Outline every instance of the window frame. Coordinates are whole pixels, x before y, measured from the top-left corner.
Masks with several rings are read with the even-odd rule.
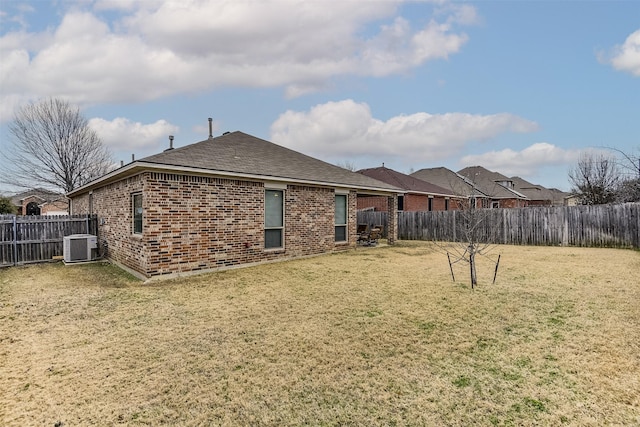
[[[348,231],[349,203],[349,194],[336,192],[334,195],[334,239],[335,243],[348,243],[349,239]],[[344,222],[339,224],[338,220],[338,198],[344,198]],[[337,232],[339,228],[344,230],[344,240],[338,240]]]
[[[279,188],[265,187],[264,194],[264,223],[263,221],[264,229],[264,250],[269,251],[274,251],[283,250],[285,247],[285,188]],[[267,226],[267,197],[269,192],[276,192],[280,194],[281,200],[280,206],[281,208],[281,225],[277,226]],[[267,231],[280,230],[280,246],[267,246]]]
[[[142,192],[131,193],[131,202],[132,224],[132,234],[138,236],[142,235],[143,233],[144,208],[143,203],[143,197]],[[139,205],[140,211],[139,216],[136,212],[136,199],[139,198]],[[136,228],[139,223],[139,232]]]

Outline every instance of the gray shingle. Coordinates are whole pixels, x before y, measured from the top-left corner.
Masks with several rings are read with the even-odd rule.
[[[249,174],[283,179],[302,180],[306,181],[358,187],[397,190],[397,187],[325,162],[242,132],[236,131],[179,148],[167,151],[141,159],[140,162],[201,169],[219,173],[234,173]]]
[[[484,193],[495,199],[510,199],[514,198],[521,199],[527,199],[524,195],[519,193],[514,189],[509,189],[501,185],[500,182],[505,181],[511,181],[511,179],[499,173],[490,171],[483,167],[479,166],[473,166],[462,169],[457,173],[470,180]]]
[[[452,191],[429,182],[424,181],[414,176],[404,174],[383,166],[374,168],[363,169],[356,172],[401,188],[410,192],[416,192],[434,195],[451,196],[455,195]]]
[[[419,179],[446,189],[457,195],[466,197],[467,196],[478,193],[478,191],[473,189],[473,186],[464,181],[461,177],[451,170],[444,167],[437,167],[435,168],[428,168],[419,170],[409,175]]]

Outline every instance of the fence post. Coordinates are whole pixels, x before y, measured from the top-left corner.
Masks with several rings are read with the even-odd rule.
[[[14,215],[13,220],[13,235],[14,261],[14,266],[17,265],[17,216]]]
[[[456,220],[456,212],[457,211],[453,210],[452,218],[453,222],[453,241],[456,242],[457,242],[456,235],[456,227],[457,229]]]

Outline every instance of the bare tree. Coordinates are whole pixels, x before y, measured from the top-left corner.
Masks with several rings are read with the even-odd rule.
[[[618,186],[616,194],[616,201],[621,203],[628,202],[640,202],[640,146],[634,150],[627,152],[614,148],[609,148],[617,153],[617,164],[621,172],[621,181]]]
[[[628,152],[626,152],[616,148],[610,147],[606,147],[609,149],[616,152],[618,155],[617,164],[627,179],[640,179],[640,145],[633,150]]]
[[[450,266],[453,280],[455,281],[453,266],[460,262],[468,264],[470,277],[471,289],[475,288],[478,283],[477,279],[476,256],[487,257],[497,264],[494,276],[494,282],[500,256],[493,260],[490,255],[491,251],[496,248],[498,230],[492,226],[491,218],[494,210],[489,208],[490,202],[487,195],[478,190],[473,182],[469,179],[459,175],[460,181],[449,184],[458,197],[452,201],[455,206],[455,220],[448,226],[453,229],[445,231],[449,235],[455,235],[455,241],[436,243],[446,252]]]
[[[476,256],[482,256],[489,257],[490,252],[495,248],[496,232],[495,228],[492,228],[490,218],[492,210],[482,206],[482,200],[472,196],[465,199],[461,198],[456,201],[458,209],[456,212],[456,222],[451,226],[456,228],[457,241],[448,243],[446,248],[450,266],[459,262],[463,262],[469,265],[470,280],[472,289],[477,286],[477,279]],[[499,259],[493,261],[496,262],[496,274],[497,272],[497,266]],[[455,280],[452,267],[452,277]]]
[[[342,161],[340,161],[336,163],[336,166],[340,167],[347,170],[354,172],[357,170],[355,165],[353,162],[346,160]]]
[[[614,158],[602,154],[584,153],[579,159],[577,164],[569,173],[569,178],[573,186],[572,191],[581,197],[583,204],[591,205],[613,203],[616,199],[616,194],[620,180],[620,175]]]
[[[24,188],[31,188],[37,185],[58,189],[64,192],[68,192],[108,172],[112,166],[111,156],[96,133],[88,126],[88,122],[80,113],[79,108],[71,106],[68,102],[59,99],[51,98],[25,105],[18,110],[13,121],[9,126],[11,145],[8,152],[4,154],[10,165],[0,176],[4,182]]]

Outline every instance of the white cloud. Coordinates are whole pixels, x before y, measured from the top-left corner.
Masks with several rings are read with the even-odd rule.
[[[139,7],[140,0],[97,0],[94,4],[94,9],[98,11],[107,10],[117,10],[132,11]]]
[[[528,133],[539,129],[536,123],[508,113],[485,115],[477,115],[462,113],[432,114],[422,112],[409,115],[400,115],[385,121],[374,118],[368,105],[364,103],[356,103],[352,99],[318,105],[306,112],[286,111],[271,125],[271,140],[293,149],[331,161],[360,156],[388,160],[392,158],[403,159],[407,162],[430,162],[459,154],[469,142],[487,140],[506,132]]]
[[[409,22],[397,14],[400,1],[360,2],[303,2],[283,0],[252,2],[184,0],[179,2],[103,0],[93,3],[95,10],[111,10],[120,20],[107,21],[90,11],[82,11],[79,4],[65,13],[59,25],[41,33],[9,32],[0,37],[1,56],[11,60],[1,65],[0,86],[4,87],[0,102],[4,102],[6,96],[27,95],[33,98],[51,96],[61,97],[78,104],[113,102],[147,101],[178,93],[203,91],[222,86],[265,87],[283,87],[287,96],[297,96],[329,86],[334,77],[349,75],[376,76],[404,73],[428,61],[449,56],[459,51],[468,38],[455,27],[473,21],[475,10],[472,6],[453,7],[444,15],[436,14],[421,28],[412,28]]]
[[[179,128],[164,120],[159,120],[154,123],[147,124],[143,124],[139,122],[132,122],[128,119],[119,117],[110,121],[100,118],[94,118],[89,120],[89,126],[96,131],[106,146],[114,150],[132,149],[141,149],[155,147],[160,143],[165,146],[164,140],[166,144],[168,148],[168,135],[177,133]]]
[[[604,61],[609,62],[616,70],[627,72],[637,77],[640,77],[640,29],[639,29],[627,37],[624,43],[615,47],[610,55],[610,58],[604,60]],[[599,59],[603,60],[602,54]]]
[[[566,150],[549,143],[543,142],[536,143],[520,151],[516,151],[511,149],[506,149],[498,151],[492,151],[477,155],[470,155],[463,157],[460,161],[461,167],[480,165],[490,170],[496,171],[508,176],[514,176],[516,175],[525,177],[533,175],[540,169],[545,167],[557,165],[570,165],[576,162],[580,154],[581,150]]]

